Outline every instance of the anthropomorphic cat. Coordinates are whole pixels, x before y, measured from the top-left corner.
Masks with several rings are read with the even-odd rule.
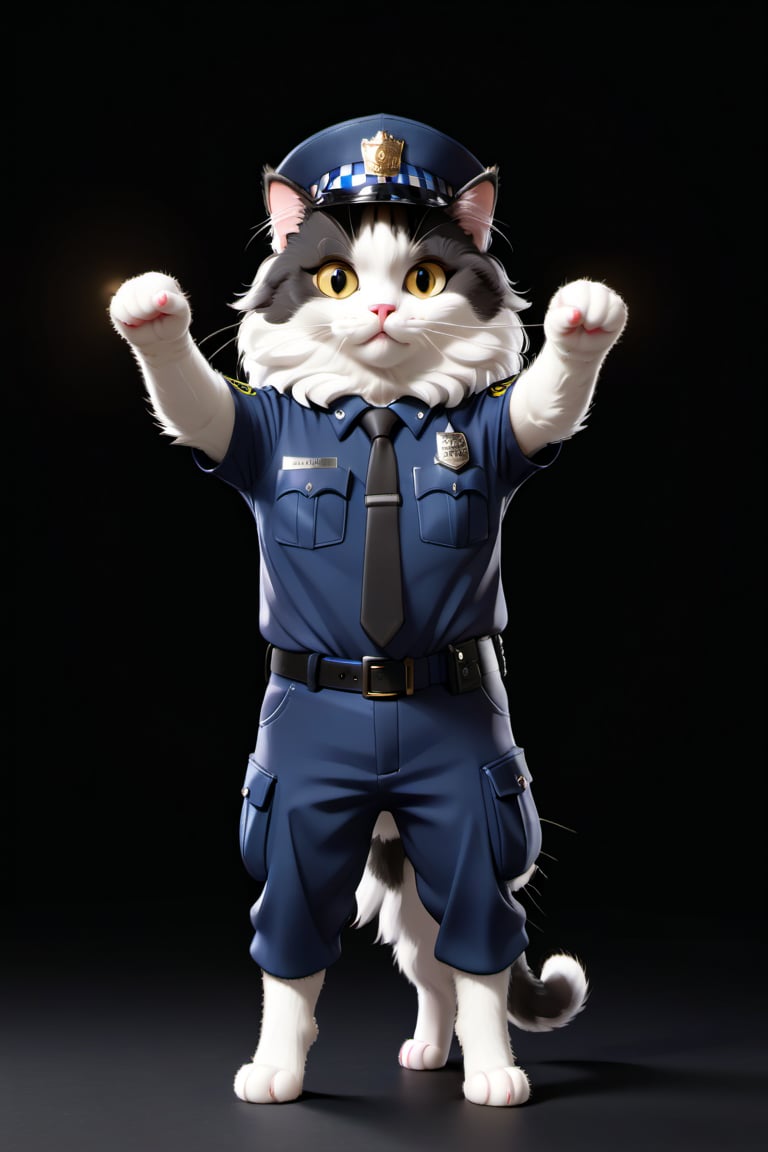
[[[455,140],[412,120],[380,114],[338,124],[305,140],[263,178],[273,246],[237,305],[243,383],[224,377],[207,363],[190,336],[191,309],[178,282],[155,271],[125,281],[111,302],[111,322],[133,349],[160,426],[178,444],[191,447],[199,467],[234,487],[253,510],[260,546],[260,631],[269,648],[270,673],[244,784],[240,832],[244,864],[260,888],[252,912],[252,956],[262,970],[263,1011],[257,1052],[235,1075],[235,1092],[246,1102],[286,1102],[302,1095],[307,1054],[318,1033],[314,1015],[326,968],[339,957],[341,931],[379,916],[379,929],[419,996],[416,1027],[399,1052],[402,1066],[421,1071],[444,1066],[455,1029],[463,1053],[463,1096],[479,1105],[516,1105],[529,1097],[529,1081],[511,1053],[509,1022],[538,1031],[566,1024],[583,1007],[588,986],[581,964],[565,953],[548,958],[538,978],[527,968],[525,913],[514,894],[534,872],[542,837],[525,760],[511,730],[501,637],[508,619],[501,572],[501,527],[514,493],[525,480],[550,465],[586,418],[602,362],[625,326],[626,305],[608,286],[585,278],[557,289],[545,316],[543,349],[526,368],[527,337],[518,317],[524,306],[497,259],[489,255],[498,177]],[[371,406],[397,413],[390,438],[396,457],[374,481],[366,411]],[[383,510],[395,537],[383,543],[367,519]],[[505,659],[518,665],[527,656],[512,645]],[[373,433],[376,453],[388,450],[381,430]]]

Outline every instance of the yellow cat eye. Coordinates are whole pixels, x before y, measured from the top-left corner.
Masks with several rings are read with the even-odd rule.
[[[340,261],[333,261],[322,266],[313,276],[313,281],[318,289],[325,295],[332,298],[342,299],[347,297],[356,291],[359,285],[358,277],[350,265]]]
[[[442,292],[446,284],[446,273],[439,264],[429,261],[417,265],[409,271],[405,279],[405,289],[415,296],[425,298],[434,296]]]

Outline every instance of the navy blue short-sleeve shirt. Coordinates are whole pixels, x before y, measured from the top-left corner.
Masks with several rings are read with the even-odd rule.
[[[284,649],[320,652],[352,659],[378,654],[360,624],[360,592],[366,516],[364,497],[370,440],[358,422],[366,403],[352,395],[325,409],[304,406],[270,387],[254,389],[232,384],[236,422],[227,455],[217,467],[196,451],[197,465],[239,490],[251,509],[257,525],[260,549],[259,630],[266,641]],[[528,477],[547,466],[557,454],[557,447],[537,455],[536,462],[524,456],[516,442],[509,419],[509,390],[495,386],[453,408],[429,407],[410,397],[391,404],[403,421],[394,434],[401,496],[400,523],[405,622],[385,651],[392,658],[421,657],[467,637],[503,632],[508,619],[501,578],[501,524],[513,494]]]

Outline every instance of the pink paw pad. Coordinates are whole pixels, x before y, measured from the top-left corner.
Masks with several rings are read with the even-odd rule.
[[[438,1047],[427,1042],[410,1039],[405,1041],[401,1047],[398,1058],[400,1066],[410,1070],[432,1070],[443,1066],[445,1062]]]
[[[530,1093],[530,1085],[524,1072],[516,1066],[475,1073],[464,1085],[464,1096],[469,1102],[485,1106],[508,1107],[523,1104],[528,1100]]]

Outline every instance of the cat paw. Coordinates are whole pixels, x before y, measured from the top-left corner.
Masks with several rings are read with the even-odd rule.
[[[524,1071],[516,1066],[504,1067],[485,1072],[477,1072],[465,1081],[463,1087],[464,1096],[470,1102],[483,1105],[506,1107],[526,1103],[530,1094],[530,1084]]]
[[[623,299],[603,283],[580,279],[561,287],[550,302],[544,325],[546,336],[558,349],[562,355],[585,361],[602,356],[618,339],[626,323],[627,309]]]
[[[234,1090],[239,1099],[251,1103],[285,1103],[297,1099],[302,1091],[302,1084],[298,1077],[290,1071],[273,1066],[250,1063],[241,1067],[235,1077]]]
[[[109,312],[114,327],[127,341],[135,346],[144,348],[178,339],[187,333],[190,323],[191,313],[189,305],[177,281],[163,273],[149,272],[126,281],[120,286],[110,302]]]
[[[433,1070],[444,1066],[447,1058],[438,1046],[422,1041],[408,1039],[402,1045],[399,1054],[399,1064],[404,1068],[411,1070]]]

